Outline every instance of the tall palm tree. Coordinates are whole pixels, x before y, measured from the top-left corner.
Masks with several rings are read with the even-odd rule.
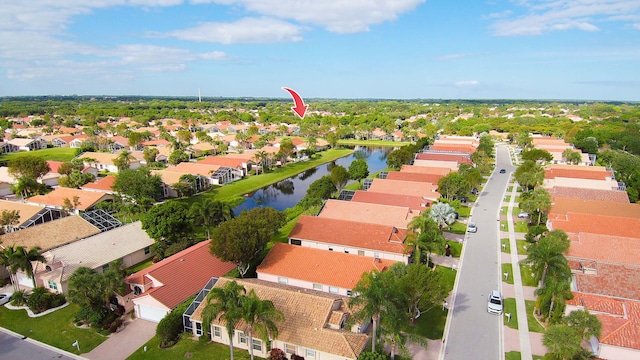
[[[228,281],[221,287],[214,287],[209,293],[206,298],[207,304],[203,311],[203,324],[208,330],[211,326],[211,322],[215,319],[225,323],[225,325],[229,339],[230,355],[230,359],[234,360],[233,347],[233,337],[236,324],[242,319],[243,299],[246,293],[246,289],[235,281]]]
[[[523,193],[521,202],[520,207],[524,210],[530,212],[531,214],[538,213],[538,219],[536,225],[540,225],[542,212],[549,211],[552,205],[551,199],[550,195],[546,189],[542,188],[537,188],[532,191],[527,192]]]
[[[213,199],[205,199],[204,201],[198,202],[193,203],[190,208],[190,211],[194,219],[194,223],[197,225],[201,225],[205,227],[207,238],[210,239],[210,226],[213,225],[215,213],[214,215]]]
[[[109,269],[104,272],[103,276],[104,280],[105,292],[104,291],[105,298],[105,302],[109,303],[114,293],[121,293],[125,290],[126,286],[124,280],[127,274],[127,273],[122,260],[118,259],[109,264]]]
[[[135,158],[132,153],[125,149],[126,150],[123,150],[113,162],[116,166],[118,169],[120,171],[128,169],[131,163],[131,162],[135,160]]]
[[[15,259],[16,248],[13,244],[1,250],[0,255],[0,264],[5,267],[6,267],[10,274],[11,281],[15,292],[19,291],[18,283],[16,278],[16,274],[19,269],[18,265]]]
[[[388,297],[387,292],[388,288],[384,278],[383,273],[373,270],[372,272],[364,273],[359,281],[353,289],[354,296],[349,300],[349,305],[361,309],[354,313],[354,320],[361,321],[372,318],[372,352],[375,352],[377,340],[377,333],[381,314],[386,308],[386,304]]]
[[[251,360],[254,360],[253,343],[253,334],[254,330],[258,333],[265,343],[269,343],[269,338],[277,338],[278,334],[278,330],[275,322],[284,320],[284,315],[280,311],[276,309],[272,301],[268,300],[263,300],[258,297],[252,288],[247,297],[244,298],[242,312],[242,317],[247,325],[246,332],[249,339],[249,347]]]
[[[548,355],[550,359],[567,360],[573,359],[579,354],[583,352],[581,345],[582,338],[576,331],[569,326],[564,324],[560,324],[558,325],[554,325],[548,328],[543,337],[543,345],[549,350]]]
[[[40,247],[33,247],[27,250],[25,247],[19,246],[15,248],[13,258],[18,269],[23,271],[32,279],[34,288],[37,287],[36,282],[34,275],[32,262],[41,262],[46,263],[46,260],[44,256],[40,254]]]
[[[529,248],[529,255],[522,263],[530,265],[535,275],[535,279],[543,286],[549,273],[565,274],[568,270],[570,272],[567,261],[563,254],[569,247],[570,243],[566,234],[561,230],[554,230],[542,238],[535,244]]]
[[[422,253],[426,251],[426,263],[429,267],[431,253],[436,252],[442,253],[445,248],[445,239],[436,221],[423,213],[419,216],[414,218],[409,225],[409,229],[413,231],[407,242],[407,250],[412,249],[413,251],[413,258],[415,263],[422,263]]]
[[[563,316],[566,300],[574,298],[573,297],[570,280],[570,271],[560,276],[555,276],[549,277],[547,282],[543,286],[535,291],[534,294],[538,296],[537,302],[542,316],[548,318],[549,323],[554,323],[559,321]]]

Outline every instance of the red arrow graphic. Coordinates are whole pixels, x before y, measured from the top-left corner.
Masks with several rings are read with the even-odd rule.
[[[302,119],[304,119],[308,105],[305,105],[303,100],[297,92],[289,88],[283,87],[282,88],[282,89],[290,93],[294,101],[295,107],[294,105],[291,109]]]

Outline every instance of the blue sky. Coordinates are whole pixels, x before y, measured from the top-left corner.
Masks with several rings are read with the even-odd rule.
[[[407,0],[3,0],[0,9],[0,96],[27,95],[110,95],[197,96],[199,87],[203,96],[242,97],[288,97],[281,88],[285,86],[296,90],[305,98],[571,99],[640,101],[640,0],[493,0],[487,1]]]

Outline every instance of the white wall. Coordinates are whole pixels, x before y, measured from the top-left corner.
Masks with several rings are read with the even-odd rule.
[[[336,252],[346,253],[358,255],[359,249],[364,251],[364,256],[374,258],[376,253],[378,258],[391,260],[401,262],[408,264],[408,255],[404,254],[391,253],[387,252],[379,251],[375,251],[367,249],[353,247],[349,247],[341,245],[331,244],[314,241],[305,240],[301,240],[301,246],[325,250],[329,250],[330,247]]]
[[[413,166],[432,167],[447,167],[452,169],[453,170],[457,171],[458,169],[458,163],[454,161],[450,161],[430,160],[425,160],[415,159],[414,162]]]
[[[330,284],[322,284],[322,289],[317,289],[313,287],[314,283],[309,281],[291,278],[287,278],[287,284],[289,285],[307,289],[317,290],[329,293]],[[265,272],[257,272],[258,279],[275,283],[280,283],[280,278],[283,278],[277,275],[264,273]],[[347,291],[352,289],[342,288],[335,286],[338,292],[332,294],[338,294],[344,296],[349,296]]]
[[[315,350],[315,357],[307,356],[307,348],[293,344],[289,344],[295,346],[295,353],[305,358],[305,360],[340,360],[351,359],[349,358],[343,357],[313,349],[309,350]],[[272,340],[272,348],[277,348],[281,349],[285,352],[285,343],[281,341],[277,340]]]
[[[640,350],[635,349],[618,347],[600,343],[600,352],[598,355],[599,358],[610,360],[621,360],[640,359]]]

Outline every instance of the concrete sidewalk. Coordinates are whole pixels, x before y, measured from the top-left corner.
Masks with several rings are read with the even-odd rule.
[[[157,324],[152,322],[140,319],[129,320],[125,321],[125,328],[112,335],[104,342],[90,352],[82,355],[86,358],[92,360],[102,360],[125,359],[141,347],[155,335],[155,331]]]

